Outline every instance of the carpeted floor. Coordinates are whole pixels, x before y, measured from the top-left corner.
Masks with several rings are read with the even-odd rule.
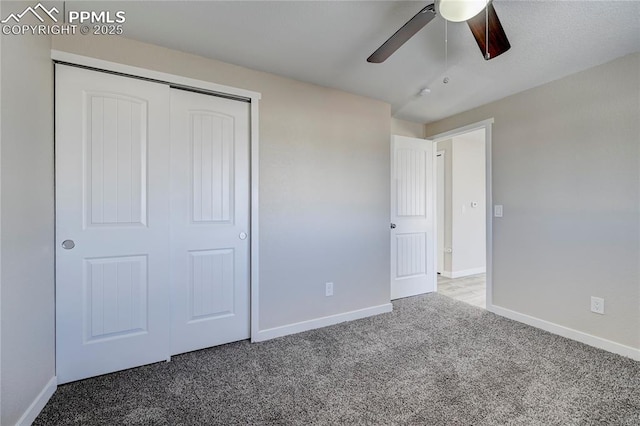
[[[640,363],[544,332],[497,316],[484,310],[435,294],[397,300],[391,313],[255,344],[244,341],[173,357],[171,363],[160,363],[60,386],[34,425],[247,425],[364,425],[640,425]]]

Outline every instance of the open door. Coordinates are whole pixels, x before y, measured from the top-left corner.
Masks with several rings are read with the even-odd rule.
[[[391,146],[391,290],[391,300],[436,291],[435,235],[434,148],[433,141],[392,135]]]

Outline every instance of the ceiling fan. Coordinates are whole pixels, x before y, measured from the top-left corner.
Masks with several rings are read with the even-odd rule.
[[[485,59],[488,60],[496,57],[510,49],[510,44],[494,8],[491,0],[440,0],[428,5],[421,10],[395,33],[366,60],[371,63],[379,63],[383,62],[426,25],[437,15],[436,4],[440,15],[448,21],[457,22],[466,21]]]

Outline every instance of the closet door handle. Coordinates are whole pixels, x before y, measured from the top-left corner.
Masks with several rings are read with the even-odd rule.
[[[61,245],[63,249],[68,250],[73,249],[75,246],[75,244],[73,240],[64,240]]]
[[[395,229],[396,228],[396,224],[395,223],[391,223],[390,226],[391,229]]]

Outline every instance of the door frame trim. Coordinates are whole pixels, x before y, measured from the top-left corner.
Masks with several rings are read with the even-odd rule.
[[[492,283],[493,279],[493,205],[492,182],[492,126],[494,122],[494,117],[467,125],[445,132],[428,137],[435,143],[476,130],[485,129],[485,159],[486,191],[486,309],[493,312],[493,287]]]
[[[50,58],[54,61],[114,73],[126,75],[133,78],[139,78],[203,91],[211,94],[241,100],[248,100],[250,104],[250,234],[250,259],[249,263],[250,273],[250,330],[251,342],[255,341],[259,331],[259,188],[259,101],[261,97],[261,93],[215,83],[123,64],[52,49]]]
[[[435,202],[436,232],[436,292],[438,287],[437,282],[437,275],[441,257],[442,259],[442,272],[444,272],[444,254],[439,252],[439,245],[441,238],[443,241],[443,249],[444,247],[444,238],[446,227],[446,215],[443,214],[443,229],[442,235],[439,235],[439,212],[442,204],[438,202],[438,196],[440,181],[438,178],[438,169],[437,164],[439,156],[442,156],[444,161],[443,166],[444,175],[442,180],[443,190],[444,192],[442,205],[447,204],[443,202],[446,197],[446,150],[439,150],[436,144],[434,143],[436,154],[434,161],[436,165],[435,195],[436,203]]]

